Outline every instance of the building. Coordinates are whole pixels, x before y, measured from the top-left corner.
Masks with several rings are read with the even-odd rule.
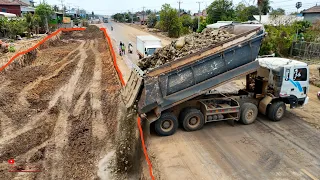
[[[301,21],[305,19],[303,17],[299,17],[294,15],[279,15],[275,16],[271,15],[261,15],[261,24],[266,25],[271,25],[275,26],[284,25],[289,25],[295,22],[296,21]],[[260,16],[258,15],[254,15],[252,16],[256,19],[254,20],[260,22]]]
[[[312,23],[315,23],[316,21],[320,21],[320,6],[314,6],[306,10],[302,11],[303,17],[304,15],[304,20],[308,21]]]
[[[10,13],[15,14],[18,16],[21,16],[21,7],[26,7],[29,5],[21,1],[17,0],[0,0],[0,12]]]
[[[206,10],[201,11],[203,12],[198,13],[194,13],[193,16],[196,17],[200,17],[198,16],[205,18],[207,17],[207,13]]]
[[[19,0],[22,2],[28,5],[29,6],[34,7],[35,5],[34,6],[35,2],[31,0]]]

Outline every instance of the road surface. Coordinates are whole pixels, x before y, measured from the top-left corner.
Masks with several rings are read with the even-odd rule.
[[[133,63],[137,64],[138,60],[139,60],[136,49],[136,36],[143,35],[152,35],[148,33],[129,26],[121,23],[116,23],[112,21],[108,23],[104,23],[103,26],[107,28],[109,35],[110,35],[113,42],[115,53],[116,51],[118,61],[117,61],[121,71],[122,71],[125,80],[127,80],[130,74],[129,73]],[[119,56],[119,47],[120,41],[124,43],[126,46],[126,50],[128,49],[127,46],[129,42],[131,42],[133,46],[133,53],[131,54],[127,53],[123,56]],[[170,41],[163,39],[162,40],[162,45],[164,46],[170,43]],[[111,31],[111,26],[113,27],[113,31]]]
[[[207,124],[203,129],[195,132],[186,132],[180,129],[174,135],[167,137],[160,137],[152,133],[148,141],[148,151],[153,164],[153,171],[158,179],[168,180],[183,179],[190,180],[233,179],[320,179],[320,131],[316,127],[320,124],[318,119],[320,110],[320,103],[314,94],[310,94],[310,104],[303,109],[289,110],[281,122],[272,122],[263,116],[259,116],[254,124],[248,125],[243,125],[237,122],[234,127],[224,122],[215,122]],[[116,30],[110,35],[117,40],[120,36],[124,42],[134,41],[133,28],[122,24],[118,24],[112,23]],[[310,92],[313,93],[320,89],[312,86]],[[134,35],[139,34],[135,28]],[[128,56],[134,61],[134,57]]]

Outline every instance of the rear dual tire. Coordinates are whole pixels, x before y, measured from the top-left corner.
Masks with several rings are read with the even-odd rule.
[[[205,122],[203,113],[199,110],[194,108],[186,108],[188,109],[184,109],[180,114],[181,114],[179,120],[180,118],[180,123],[184,129],[184,130],[189,131],[195,131],[200,129],[204,127]]]
[[[258,110],[257,106],[252,103],[244,103],[241,107],[241,111],[240,120],[242,123],[246,125],[251,124],[256,120],[258,114]]]
[[[172,113],[166,112],[168,113],[163,113],[159,119],[155,122],[155,130],[158,135],[163,136],[169,136],[175,133],[178,127],[178,120],[176,116]]]

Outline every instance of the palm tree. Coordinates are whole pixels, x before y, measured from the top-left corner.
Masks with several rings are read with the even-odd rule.
[[[56,5],[54,5],[53,8],[55,12],[59,12],[59,7]]]

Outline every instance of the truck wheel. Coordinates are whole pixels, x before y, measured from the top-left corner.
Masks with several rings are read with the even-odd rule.
[[[258,114],[258,110],[257,106],[251,103],[244,103],[241,107],[241,115],[240,120],[243,124],[247,125],[253,123],[256,119]]]
[[[273,121],[280,121],[283,117],[285,113],[286,109],[286,107],[285,103],[281,101],[277,101],[277,102],[272,103],[269,108],[268,113],[268,117]]]
[[[183,128],[187,131],[195,131],[201,129],[204,125],[204,116],[200,110],[192,108],[187,108],[183,113],[181,117],[182,123]]]
[[[158,135],[163,136],[169,136],[173,134],[174,134],[178,127],[178,122],[177,118],[174,114],[170,113],[163,113],[159,119],[155,122],[155,130]]]

